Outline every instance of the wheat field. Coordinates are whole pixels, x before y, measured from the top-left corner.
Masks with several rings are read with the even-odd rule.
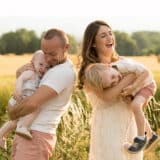
[[[31,54],[26,54],[19,56],[17,56],[13,54],[8,54],[10,55],[0,55],[0,76],[10,75],[14,75],[17,68],[26,63],[30,61],[32,56]],[[153,72],[158,72],[160,69],[160,63],[158,63],[158,60],[156,56],[153,55],[148,57],[147,56],[139,57],[129,57],[127,58],[132,58],[137,61],[143,64],[150,70]],[[78,56],[76,55],[69,55],[69,56],[75,65],[79,64],[78,63]]]
[[[72,100],[72,104],[69,109],[67,113],[63,116],[60,124],[57,131],[57,143],[55,149],[54,157],[50,158],[50,160],[88,160],[89,144],[89,137],[90,129],[89,125],[91,114],[91,108],[83,92],[78,91],[75,89],[73,93]],[[0,122],[1,124],[8,119],[6,112],[6,105],[8,100],[12,93],[15,81],[15,73],[17,68],[24,64],[29,62],[32,56],[31,54],[27,54],[19,56],[15,56],[14,54],[10,54],[4,56],[0,55],[0,108]],[[132,58],[137,61],[143,64],[150,70],[151,70],[155,77],[157,84],[160,84],[160,71],[159,73],[160,64],[158,61],[156,56],[151,56],[147,57],[127,57]],[[7,141],[7,152],[0,151],[0,160],[9,160],[10,150],[13,138],[13,134],[9,134]],[[145,155],[144,160],[159,160],[160,156],[160,146],[158,145],[154,150],[147,155]],[[78,55],[69,55],[76,68],[78,64]],[[73,122],[75,123],[73,126]]]

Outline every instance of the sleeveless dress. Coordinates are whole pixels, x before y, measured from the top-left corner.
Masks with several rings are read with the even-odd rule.
[[[105,102],[99,98],[94,94],[90,92],[86,94],[92,106],[93,107],[91,121],[91,130],[90,147],[89,160],[143,160],[143,153],[142,151],[136,154],[129,154],[123,147],[123,143],[127,141],[132,142],[134,137],[135,137],[137,132],[136,125],[133,114],[129,107],[126,103],[121,100],[119,100],[115,102],[109,103]]]

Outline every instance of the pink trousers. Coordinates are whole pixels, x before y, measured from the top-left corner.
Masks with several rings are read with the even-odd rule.
[[[145,87],[139,91],[136,95],[143,96],[146,100],[145,105],[143,106],[147,106],[147,105],[150,100],[154,95],[156,91],[156,85],[153,83],[151,83],[151,84]]]
[[[37,131],[31,131],[33,137],[32,140],[29,140],[25,138],[18,135],[15,135],[13,142],[11,158],[11,160],[48,160],[52,155],[53,150],[56,142],[56,136],[51,135],[46,133],[44,133]]]

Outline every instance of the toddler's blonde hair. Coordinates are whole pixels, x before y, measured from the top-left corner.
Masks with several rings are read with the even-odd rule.
[[[86,68],[85,73],[85,79],[87,83],[88,81],[89,85],[91,85],[93,87],[98,88],[96,89],[102,90],[104,89],[103,85],[102,72],[106,70],[107,68],[106,69],[107,65],[106,64],[98,63],[94,63],[90,65]]]

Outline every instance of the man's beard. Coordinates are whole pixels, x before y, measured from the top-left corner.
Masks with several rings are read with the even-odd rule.
[[[53,67],[60,64],[64,63],[66,60],[67,59],[66,55],[63,59],[59,60],[58,60],[54,63],[50,66]]]

